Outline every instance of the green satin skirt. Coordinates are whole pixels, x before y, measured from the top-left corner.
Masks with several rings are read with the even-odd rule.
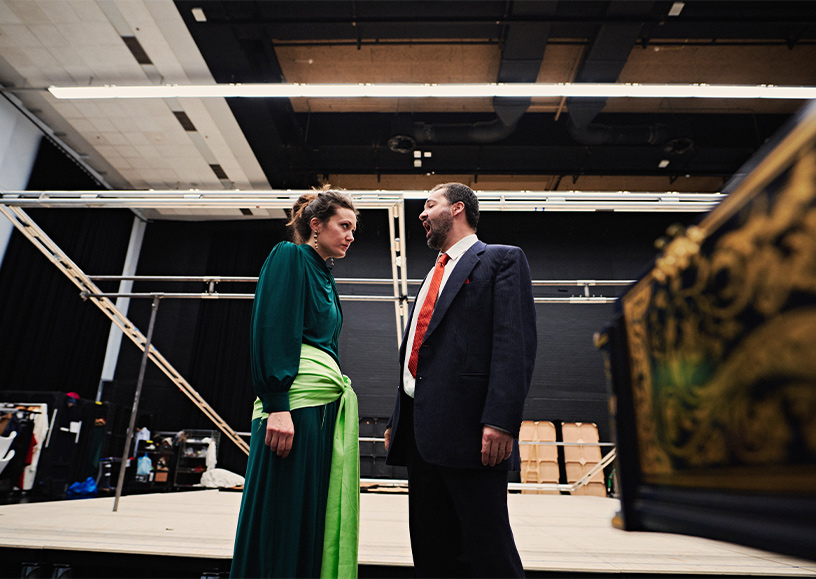
[[[292,450],[287,458],[281,459],[265,445],[265,420],[260,418],[253,420],[249,455],[230,578],[320,577],[322,562],[327,498],[331,467],[332,445],[339,400],[325,405],[295,409],[291,412],[295,433]]]

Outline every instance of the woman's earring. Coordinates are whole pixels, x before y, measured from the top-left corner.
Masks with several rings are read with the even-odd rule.
[[[314,235],[314,242],[315,250],[319,249],[318,248],[318,245],[317,240],[318,234],[315,230]]]

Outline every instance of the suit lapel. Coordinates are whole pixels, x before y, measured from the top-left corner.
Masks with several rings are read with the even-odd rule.
[[[478,240],[474,245],[469,248],[461,257],[447,280],[441,293],[438,297],[435,305],[433,314],[425,334],[426,339],[434,330],[439,324],[453,300],[467,280],[469,275],[480,260],[480,255],[484,252],[485,244]]]

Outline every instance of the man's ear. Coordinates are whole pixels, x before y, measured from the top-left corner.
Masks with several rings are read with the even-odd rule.
[[[463,202],[462,201],[458,201],[451,206],[451,213],[454,217],[455,216],[465,211],[465,207]]]

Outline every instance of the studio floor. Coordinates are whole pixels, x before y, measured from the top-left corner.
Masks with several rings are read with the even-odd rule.
[[[612,527],[611,520],[619,507],[617,499],[583,496],[511,494],[509,500],[512,525],[525,569],[530,572],[616,575],[691,575],[816,577],[816,563],[722,542],[673,534],[625,532]],[[237,517],[241,496],[239,492],[203,490],[190,492],[125,496],[120,499],[117,512],[113,512],[114,498],[105,498],[7,505],[0,506],[0,551],[79,552],[125,556],[132,555],[220,561],[222,570],[231,557]],[[375,568],[408,571],[412,564],[407,521],[407,494],[366,492],[361,495],[360,565]]]

